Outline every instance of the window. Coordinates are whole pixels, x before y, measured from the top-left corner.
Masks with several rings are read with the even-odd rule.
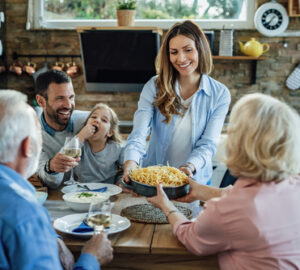
[[[169,28],[177,21],[185,19],[190,19],[194,20],[204,29],[211,29],[234,28],[239,29],[243,28],[250,29],[254,27],[253,22],[255,7],[255,1],[251,0],[137,0],[137,4],[135,26],[154,26],[162,28]],[[34,0],[34,24],[35,28],[63,29],[73,29],[77,26],[117,26],[115,11],[117,0]]]

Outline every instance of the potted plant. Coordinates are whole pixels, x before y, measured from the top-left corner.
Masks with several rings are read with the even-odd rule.
[[[116,15],[117,15],[118,26],[132,26],[134,25],[134,21],[136,10],[136,0],[119,0],[117,6],[117,11]]]

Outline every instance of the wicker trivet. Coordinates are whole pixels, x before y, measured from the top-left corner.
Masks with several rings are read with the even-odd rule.
[[[162,224],[167,224],[168,222],[165,216],[162,211],[158,208],[155,207],[151,204],[140,204],[138,205],[133,205],[122,209],[121,214],[122,216],[126,217],[132,221],[137,222],[147,223]],[[192,211],[189,209],[185,207],[181,206],[176,206],[179,211],[185,215],[188,219],[192,219]]]

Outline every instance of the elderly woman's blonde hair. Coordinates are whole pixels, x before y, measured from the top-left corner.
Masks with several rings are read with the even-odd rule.
[[[279,181],[289,176],[295,176],[300,173],[300,118],[297,112],[284,103],[270,96],[257,93],[247,95],[241,98],[234,106],[231,113],[228,129],[228,137],[226,143],[226,157],[225,162],[231,173],[235,176],[252,178],[262,182]]]
[[[95,111],[99,109],[104,109],[108,111],[110,113],[111,117],[111,122],[110,120],[111,127],[110,131],[114,132],[112,133],[114,134],[110,137],[108,137],[107,142],[114,141],[120,143],[121,143],[122,139],[119,130],[119,120],[117,115],[113,109],[107,105],[103,103],[97,103],[92,109],[85,123],[84,124],[85,126],[92,113]]]

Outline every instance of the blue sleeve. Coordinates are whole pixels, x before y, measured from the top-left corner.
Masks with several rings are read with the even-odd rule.
[[[27,270],[35,269],[50,270],[55,269],[59,270],[62,269],[59,257],[59,253],[56,235],[50,223],[44,217],[37,214],[33,218],[32,214],[25,219],[27,220],[23,220],[18,224],[6,224],[5,226],[12,228],[10,229],[6,228],[2,236],[4,248],[7,252],[6,255],[9,261],[9,269],[20,269]],[[1,257],[0,261],[2,261]]]
[[[138,108],[134,115],[133,125],[133,129],[131,133],[128,137],[127,142],[125,148],[124,162],[128,160],[132,160],[140,164],[141,159],[146,155],[146,139],[150,132],[154,110],[154,108],[152,104],[156,96],[157,89],[156,91],[155,81],[156,77],[154,77],[146,83],[142,91],[138,104]]]
[[[86,253],[82,253],[79,258],[74,267],[73,270],[100,270],[100,266],[97,260],[93,255]]]
[[[215,105],[212,109],[210,113],[209,118],[204,131],[197,142],[195,147],[192,152],[187,162],[191,162],[196,168],[196,172],[207,165],[211,164],[212,158],[215,152],[220,136],[226,115],[227,114],[231,99],[229,90],[224,86],[221,92],[222,93],[216,100]]]

